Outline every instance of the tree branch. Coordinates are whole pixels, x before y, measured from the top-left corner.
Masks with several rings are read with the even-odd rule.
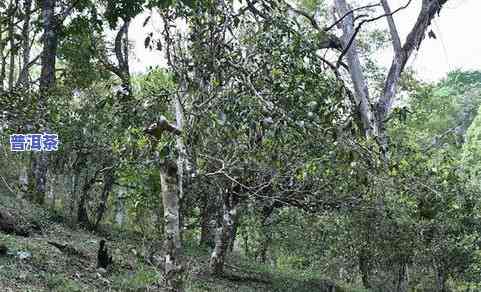
[[[426,31],[432,20],[440,11],[442,7],[448,0],[438,0],[434,1],[430,0],[423,0],[421,9],[416,22],[408,35],[404,44],[398,54],[394,56],[385,84],[383,93],[377,105],[377,113],[379,122],[383,123],[392,106],[392,102],[397,90],[399,79],[401,74],[404,69],[407,62],[414,50],[418,49],[425,36]],[[407,6],[412,1],[410,0]]]
[[[381,0],[381,3],[385,12],[387,16],[387,20],[389,27],[391,38],[393,45],[395,55],[399,54],[401,50],[401,43],[400,39],[395,22],[394,21],[390,7],[387,1],[388,0]],[[412,1],[410,0],[408,4],[407,5]]]

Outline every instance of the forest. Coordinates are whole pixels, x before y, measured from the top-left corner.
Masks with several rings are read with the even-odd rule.
[[[439,78],[425,79],[413,64],[433,52],[422,51],[427,42],[445,43],[439,24],[462,0],[55,0],[1,0],[0,5],[0,291],[207,291],[434,292],[481,292],[481,70],[464,67],[454,58],[452,67]],[[471,47],[477,36],[466,35],[462,46]],[[400,17],[410,10],[412,18]],[[442,58],[429,66],[445,62]]]

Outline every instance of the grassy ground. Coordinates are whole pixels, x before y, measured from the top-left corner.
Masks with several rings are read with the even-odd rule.
[[[105,271],[96,269],[96,254],[99,241],[104,237],[82,229],[72,229],[60,222],[59,217],[11,197],[1,196],[0,206],[6,208],[20,220],[21,224],[29,224],[40,227],[41,232],[33,232],[28,238],[0,233],[0,242],[7,246],[9,251],[6,256],[0,256],[0,291],[164,291],[159,284],[163,282],[160,264],[151,264],[144,255],[146,247],[161,246],[160,242],[144,242],[137,237],[124,233],[115,232],[110,234],[107,239],[113,255],[114,264],[111,270]],[[198,292],[203,291],[241,292],[254,291],[332,291],[323,289],[328,282],[320,279],[308,279],[294,275],[286,275],[270,272],[266,267],[251,263],[239,256],[231,255],[226,266],[226,276],[221,278],[213,278],[206,273],[208,261],[208,253],[194,248],[187,248],[185,259],[187,273],[186,280],[186,291]],[[72,254],[61,251],[50,243],[51,241],[72,246],[76,253]],[[356,291],[342,289],[338,287],[335,291]],[[160,258],[153,256],[154,260]]]

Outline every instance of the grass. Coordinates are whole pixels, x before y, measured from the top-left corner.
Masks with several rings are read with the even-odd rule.
[[[0,257],[0,291],[158,291],[162,291],[161,283],[163,278],[160,267],[148,264],[145,260],[143,242],[137,237],[125,232],[113,232],[107,240],[115,262],[113,268],[105,273],[96,269],[96,254],[100,235],[81,229],[74,230],[63,224],[59,214],[51,213],[24,202],[5,196],[0,196],[0,206],[7,208],[24,224],[31,222],[41,226],[42,233],[34,233],[29,237],[21,237],[0,233],[0,241],[7,245],[10,255]],[[222,277],[211,277],[207,272],[209,253],[193,244],[186,244],[185,253],[185,266],[186,270],[185,287],[188,292],[216,291],[229,292],[261,292],[271,291],[276,292],[331,291],[322,288],[331,282],[307,274],[301,274],[294,271],[273,271],[269,266],[257,264],[236,253],[230,254],[226,266],[226,275]],[[67,243],[81,253],[84,257],[66,255],[57,248],[48,243],[48,241]],[[23,260],[18,257],[18,252],[30,252],[31,256]],[[337,287],[335,292],[360,291]],[[149,244],[161,247],[161,241]]]

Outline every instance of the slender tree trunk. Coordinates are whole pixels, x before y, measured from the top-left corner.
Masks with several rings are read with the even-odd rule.
[[[55,71],[57,48],[58,43],[57,34],[57,29],[58,27],[55,12],[56,0],[43,0],[42,3],[43,35],[43,41],[42,60],[40,82],[39,114],[42,118],[40,122],[40,132],[47,131],[47,123],[48,117],[44,117],[44,113],[46,112],[48,94],[55,85]],[[45,198],[48,163],[48,158],[46,152],[41,152],[34,156],[36,160],[34,172],[36,180],[35,198],[34,201],[40,204],[44,204]]]
[[[234,219],[234,221],[231,238],[229,244],[229,251],[231,252],[234,250],[236,238],[237,238],[237,234],[239,221],[239,214],[237,214],[237,215]]]
[[[210,264],[210,270],[213,275],[221,275],[224,271],[224,267],[225,259],[234,226],[235,219],[237,215],[237,207],[238,203],[237,198],[232,194],[228,193],[224,194],[223,201],[223,214],[221,224],[217,229],[215,239],[215,246],[213,251],[211,255]]]
[[[80,177],[80,171],[76,170],[72,173],[71,180],[71,188],[69,209],[66,214],[70,214],[70,216],[69,220],[72,227],[75,223],[75,219],[76,219],[74,214],[75,208],[75,204],[77,200],[77,194],[78,184]],[[67,206],[66,202],[64,206]]]
[[[86,175],[85,180],[85,182],[82,188],[82,192],[78,203],[77,214],[77,222],[81,225],[85,227],[89,227],[90,225],[86,203],[88,202],[89,198],[89,192],[95,182],[96,178],[96,174],[93,178],[88,178],[88,175]]]
[[[263,238],[261,242],[260,246],[257,252],[257,258],[261,263],[265,264],[267,261],[269,248],[272,242],[272,236],[271,232],[272,218],[273,211],[275,210],[275,204],[271,203],[273,204],[263,206],[261,217],[262,216],[261,222]]]
[[[377,128],[376,121],[370,101],[368,84],[363,72],[358,52],[357,43],[356,38],[350,43],[351,39],[355,32],[354,25],[354,17],[353,13],[348,13],[351,9],[345,0],[335,0],[336,9],[337,9],[340,17],[347,15],[341,22],[340,25],[343,31],[342,44],[344,49],[347,49],[346,56],[350,75],[353,85],[355,93],[354,97],[357,104],[359,114],[360,114],[365,136],[370,137],[377,134],[378,129]]]
[[[30,23],[32,11],[32,0],[24,0],[24,12],[25,14],[22,29],[22,67],[20,68],[19,77],[18,83],[22,85],[25,89],[29,87],[29,74],[28,65],[30,61],[31,48],[30,31]]]
[[[407,292],[409,288],[409,274],[408,267],[407,263],[401,263],[398,269],[397,280],[396,288],[396,292]]]
[[[19,185],[22,192],[28,192],[29,179],[28,174],[28,169],[29,169],[27,165],[22,165],[19,176]]]
[[[436,276],[436,292],[446,292],[448,291],[446,285],[446,274],[443,269],[442,267],[437,267],[435,268]]]
[[[371,283],[370,282],[370,269],[369,258],[364,250],[361,250],[360,254],[359,255],[359,268],[361,275],[362,282],[365,289],[371,289],[372,287]]]
[[[244,248],[244,252],[246,257],[249,258],[251,253],[250,254],[249,243],[249,235],[246,231],[245,233],[243,233]]]
[[[263,239],[259,248],[258,255],[258,259],[260,263],[264,264],[267,262],[268,254],[268,250],[270,245],[272,241],[272,239],[269,233],[265,231],[264,232],[264,239]]]
[[[121,186],[118,191],[117,194],[115,202],[115,221],[117,225],[121,228],[122,228],[124,224],[125,212],[124,200],[126,191],[124,187]]]
[[[33,153],[32,156],[33,161],[32,161],[34,182],[35,184],[35,188],[31,197],[33,202],[38,204],[43,205],[45,201],[46,188],[47,170],[47,156],[43,153]]]
[[[18,3],[11,0],[10,3],[9,8],[9,12],[10,18],[9,16],[8,32],[8,36],[10,48],[9,64],[8,85],[9,90],[13,89],[14,82],[15,66],[16,49],[15,44],[15,34],[14,36],[15,30],[14,24],[15,20],[15,13],[13,13],[17,8],[18,7]]]
[[[7,57],[4,51],[5,51],[6,43],[4,39],[2,39],[2,35],[0,33],[0,61],[1,65],[0,70],[0,91],[4,91],[4,84],[6,73],[6,57]],[[0,31],[3,30],[3,26],[1,22],[0,25]]]
[[[184,180],[184,170],[186,167],[187,158],[186,147],[182,135],[177,135],[176,140],[176,147],[178,152],[177,163],[177,186],[179,197],[180,211],[184,210],[184,204],[185,200],[184,195],[184,188],[183,184]],[[182,133],[184,129],[184,113],[182,103],[187,87],[185,81],[181,81],[180,90],[181,92],[176,94],[174,98],[174,106],[176,121],[176,128]],[[180,216],[179,220],[180,236],[181,241],[183,237],[183,216]]]
[[[50,174],[51,178],[51,179],[48,180],[51,182],[48,187],[49,191],[49,197],[51,201],[51,206],[49,207],[53,210],[55,210],[56,204],[56,197],[57,193],[55,187],[57,184],[58,177],[54,174]]]
[[[171,160],[165,160],[161,162],[160,168],[161,190],[162,201],[164,210],[165,230],[165,240],[164,244],[165,258],[165,277],[167,286],[170,291],[183,291],[182,268],[180,257],[181,255],[181,245],[179,224],[180,218],[179,205],[177,164]]]
[[[102,219],[107,207],[107,203],[110,192],[111,193],[114,181],[115,170],[113,169],[108,171],[104,174],[102,191],[100,199],[100,203],[97,209],[96,218],[95,224],[94,224],[93,228],[94,230],[98,230],[99,225]]]
[[[201,217],[200,221],[201,229],[200,240],[199,245],[201,246],[214,248],[214,236],[213,227],[211,223],[213,219],[215,211],[213,208],[213,202],[211,194],[205,192],[203,196],[202,202]]]
[[[58,27],[55,15],[56,0],[43,0],[42,3],[43,35],[43,48],[41,61],[42,61],[40,81],[41,98],[44,100],[49,91],[54,87],[56,82],[55,75],[56,58],[58,42],[57,27]]]

